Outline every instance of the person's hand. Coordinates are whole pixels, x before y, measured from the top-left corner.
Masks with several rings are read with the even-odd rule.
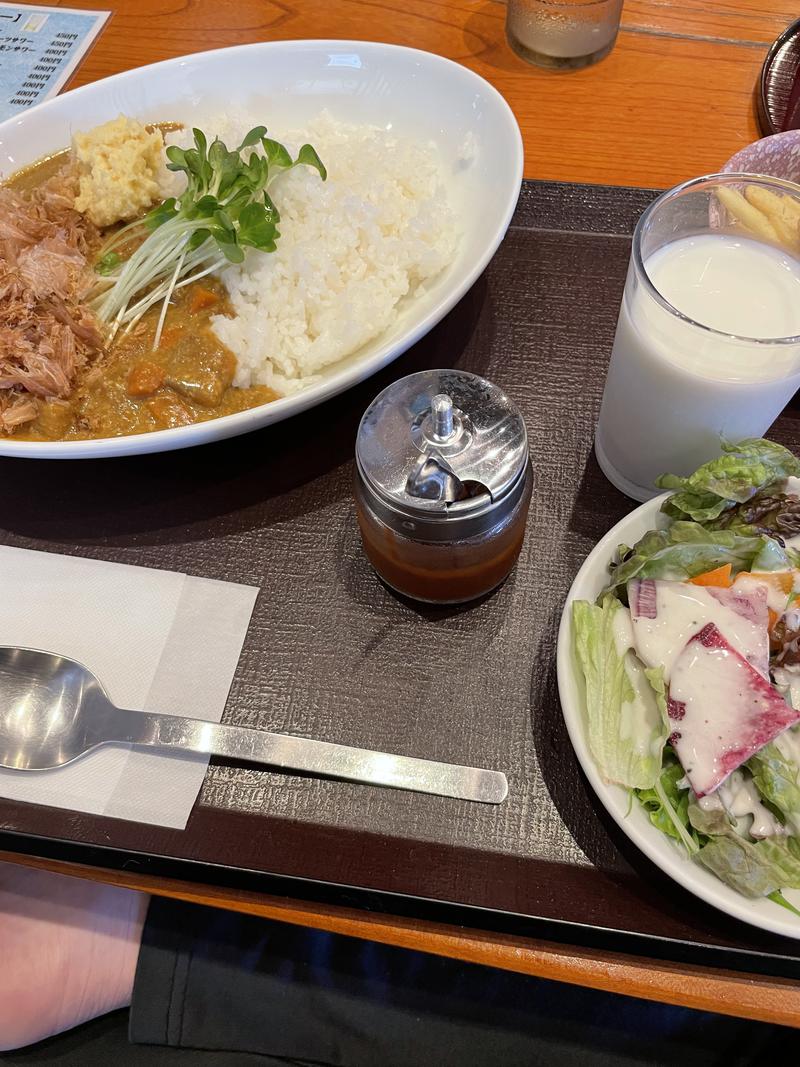
[[[143,926],[149,898],[147,894],[0,861],[0,1050],[6,1051],[30,1044],[130,1003]]]

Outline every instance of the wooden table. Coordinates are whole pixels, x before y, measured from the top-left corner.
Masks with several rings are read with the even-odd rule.
[[[768,44],[798,15],[797,5],[788,0],[625,0],[622,29],[614,52],[598,66],[571,74],[555,74],[528,66],[509,49],[504,36],[505,3],[494,0],[249,0],[180,0],[141,0],[118,4],[107,29],[73,81],[75,86],[134,67],[190,52],[262,40],[330,37],[377,40],[412,46],[449,57],[473,69],[502,91],[517,116],[525,142],[527,178],[660,187],[719,169],[736,150],[758,137],[752,95]],[[107,9],[116,5],[102,0],[89,0],[81,6]]]
[[[132,67],[186,53],[259,40],[322,37],[384,40],[431,50],[463,63],[491,81],[507,98],[520,121],[526,148],[525,177],[658,187],[719,168],[736,149],[758,136],[751,96],[768,43],[798,14],[790,0],[771,0],[765,13],[763,0],[727,0],[709,14],[704,0],[627,0],[620,39],[613,54],[594,69],[560,76],[530,68],[513,55],[503,39],[504,5],[496,0],[406,0],[401,4],[368,0],[302,0],[280,4],[266,0],[185,0],[177,5],[161,0],[120,3],[101,38],[73,80],[76,86]],[[800,1026],[800,982],[692,968],[556,945],[337,908],[313,905],[5,853],[0,858],[59,870],[112,883],[528,973],[667,1002]],[[101,0],[81,0],[84,7],[107,8]]]

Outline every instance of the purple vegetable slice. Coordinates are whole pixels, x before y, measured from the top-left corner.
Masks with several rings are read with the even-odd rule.
[[[673,664],[691,637],[709,623],[713,623],[731,644],[764,678],[768,678],[769,651],[767,589],[760,584],[746,590],[741,588],[722,589],[659,579],[636,579],[627,584],[636,653],[648,667],[664,667],[665,679],[669,681]]]
[[[673,729],[669,740],[698,798],[711,793],[737,768],[800,718],[800,713],[789,706],[780,695],[725,637],[715,624],[709,623],[689,640],[672,665],[669,691],[668,712]]]

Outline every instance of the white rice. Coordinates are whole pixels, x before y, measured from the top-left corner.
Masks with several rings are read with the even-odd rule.
[[[378,127],[347,125],[324,113],[303,130],[269,134],[287,144],[294,154],[306,140],[316,148],[329,173],[325,183],[314,170],[301,166],[277,179],[269,191],[281,215],[278,251],[270,255],[250,250],[244,264],[228,267],[220,274],[230,294],[235,318],[217,316],[212,323],[216,334],[237,356],[236,386],[263,384],[285,395],[307,385],[320,371],[346,357],[391,327],[410,300],[453,261],[460,235],[448,197],[443,169],[436,145],[396,136]],[[265,120],[255,114],[232,124],[229,119],[208,119],[203,126],[209,138],[218,135],[230,146],[238,143],[249,128]],[[170,139],[187,144],[185,132]]]

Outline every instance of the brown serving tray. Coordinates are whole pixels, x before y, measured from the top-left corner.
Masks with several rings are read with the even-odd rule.
[[[510,796],[499,808],[244,767],[212,764],[187,829],[182,832],[0,800],[0,848],[362,906],[658,956],[789,975],[800,973],[800,943],[760,933],[702,904],[643,858],[604,813],[578,768],[563,722],[556,686],[555,641],[564,598],[579,565],[598,539],[634,506],[602,476],[590,449],[635,221],[655,193],[633,189],[526,183],[511,229],[488,270],[461,303],[428,337],[377,377],[302,416],[252,435],[193,450],[128,459],[67,463],[0,460],[0,540],[17,546],[83,555],[256,585],[262,587],[226,710],[227,722],[507,771]],[[379,584],[362,553],[352,510],[352,451],[357,422],[367,403],[387,383],[416,369],[455,366],[486,375],[520,404],[530,433],[535,485],[525,545],[515,573],[495,594],[472,606],[438,610],[404,603]],[[790,407],[772,431],[785,444],[800,448],[799,414]]]

